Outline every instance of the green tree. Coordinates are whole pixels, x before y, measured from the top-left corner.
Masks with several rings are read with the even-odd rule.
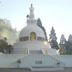
[[[57,49],[59,49],[57,39],[55,31],[53,27],[52,27],[51,31],[49,36],[50,36],[49,40],[51,47],[51,48],[59,50]]]
[[[45,40],[48,40],[47,37],[46,31],[44,27],[43,28],[42,23],[39,17],[37,20],[37,24],[43,31],[45,35]]]
[[[72,35],[70,34],[68,38],[68,41],[66,43],[66,53],[64,54],[71,55],[72,55]]]
[[[60,39],[59,48],[59,53],[62,54],[60,55],[65,54],[66,50],[66,40],[64,35],[62,34]]]
[[[62,46],[61,44],[60,52],[59,50],[60,54],[65,55],[72,55],[72,35],[69,35],[68,40],[69,41],[66,41]],[[62,47],[63,47],[63,48],[62,49]]]
[[[0,52],[8,54],[9,53],[10,54],[13,49],[12,45],[8,45],[7,41],[6,43],[6,38],[2,39],[0,41]]]

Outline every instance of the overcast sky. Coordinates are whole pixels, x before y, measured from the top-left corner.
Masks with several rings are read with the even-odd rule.
[[[18,32],[19,31],[24,27],[26,26],[26,15],[29,14],[29,8],[31,4],[32,3],[34,7],[34,12],[36,20],[38,18],[40,18],[42,22],[42,23],[46,30],[48,37],[49,39],[49,34],[51,30],[51,28],[53,25],[56,33],[57,38],[58,36],[58,41],[62,33],[63,34],[64,34],[66,38],[67,39],[70,33],[71,35],[72,33],[72,0],[0,0],[0,18],[7,19],[11,21],[11,24],[13,28],[17,28]]]

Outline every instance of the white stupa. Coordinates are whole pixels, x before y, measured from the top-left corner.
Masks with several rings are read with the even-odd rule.
[[[19,41],[18,42],[14,44],[14,47],[13,54],[57,54],[56,50],[51,48],[50,47],[49,43],[46,41],[45,40],[45,35],[43,31],[39,26],[38,28],[37,22],[34,17],[34,9],[31,3],[30,12],[30,14],[26,17],[28,17],[27,20],[27,26],[22,29],[19,36]]]

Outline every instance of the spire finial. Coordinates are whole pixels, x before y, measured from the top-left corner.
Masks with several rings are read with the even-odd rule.
[[[37,24],[35,19],[34,16],[34,9],[32,4],[31,3],[29,10],[30,10],[30,13],[31,14],[27,15],[28,20],[27,18],[27,24],[32,24],[30,25]]]
[[[30,18],[32,18],[33,20],[34,16],[34,12],[33,14],[34,9],[32,4],[31,3],[30,12]]]

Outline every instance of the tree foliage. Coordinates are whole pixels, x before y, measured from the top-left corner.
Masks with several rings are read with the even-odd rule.
[[[50,35],[49,41],[52,49],[53,48],[58,50],[59,49],[57,39],[55,31],[53,27],[52,27],[51,31],[49,37]]]
[[[62,33],[60,40],[59,46],[59,50],[60,54],[65,54],[66,48],[66,39],[64,35]]]
[[[60,54],[65,55],[72,55],[72,35],[69,35],[68,40],[69,41],[65,41],[65,43],[60,46]]]
[[[66,54],[71,55],[72,53],[72,35],[70,34],[68,38],[68,41],[66,43]]]
[[[0,40],[0,52],[8,54],[9,53],[10,54],[13,49],[12,45],[8,45],[8,44],[5,40],[1,39]]]
[[[45,39],[48,40],[47,37],[46,31],[44,27],[43,28],[42,23],[39,17],[37,20],[37,24],[43,31],[45,35]]]

